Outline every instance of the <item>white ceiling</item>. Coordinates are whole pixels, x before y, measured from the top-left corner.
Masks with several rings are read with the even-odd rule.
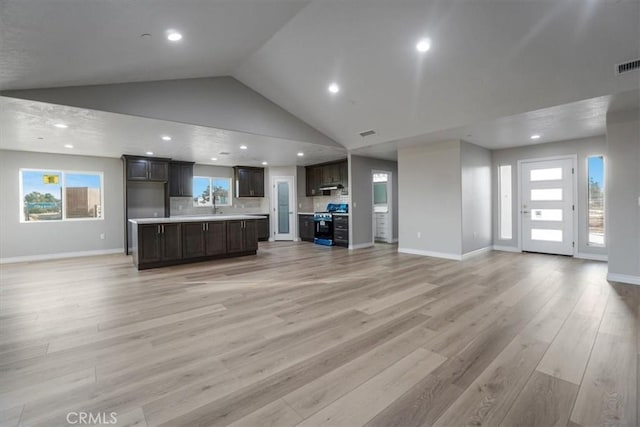
[[[0,0],[0,89],[108,83],[223,75],[229,74],[356,153],[392,158],[398,145],[429,142],[443,138],[460,138],[491,148],[530,144],[530,133],[544,134],[538,143],[604,134],[604,117],[613,95],[637,90],[640,84],[637,71],[617,77],[613,65],[640,57],[640,0],[180,0],[87,1],[83,0]],[[127,131],[143,137],[146,120],[75,110],[67,113],[90,118],[75,130],[89,134],[92,141],[123,141],[117,155],[133,150],[146,151],[146,139],[127,138]],[[185,133],[180,154],[210,158],[206,143],[195,135],[213,136],[205,128],[161,122]],[[3,100],[0,122],[3,126],[27,112],[42,122],[61,115],[50,106],[8,104]],[[39,132],[56,141],[57,131],[33,125],[29,130],[13,123],[13,130],[3,130],[4,136],[31,137]],[[172,45],[163,36],[168,27],[182,31],[185,39]],[[427,35],[432,41],[431,51],[420,55],[414,47],[418,39]],[[340,83],[341,92],[333,96],[326,91],[331,80]],[[19,149],[38,149],[34,142],[23,140]],[[373,128],[378,134],[364,139],[358,133]],[[261,154],[281,155],[276,145]],[[151,40],[139,38],[141,33],[152,33]],[[242,138],[257,137],[237,134],[232,145]],[[107,145],[99,153],[115,153]],[[263,137],[265,147],[276,141]]]
[[[497,149],[547,143],[558,141],[604,135],[606,131],[606,112],[640,108],[640,90],[632,90],[612,96],[605,96],[501,118],[499,119],[461,127],[439,131],[414,137],[369,146],[365,146],[352,150],[353,154],[396,160],[398,148],[402,147],[448,140],[462,140],[491,149]],[[533,134],[541,136],[536,141],[530,138]]]
[[[251,53],[260,47],[311,0],[93,0],[0,0],[0,90],[125,82],[228,75]],[[170,28],[183,33],[183,41],[169,44],[164,35]],[[151,38],[140,38],[143,33],[151,34]]]
[[[0,149],[111,157],[119,158],[122,154],[143,155],[149,150],[157,157],[166,157],[178,160],[195,161],[200,164],[206,164],[230,166],[236,165],[261,166],[261,162],[266,161],[271,166],[305,165],[346,158],[346,150],[342,148],[301,142],[232,131],[125,115],[4,97],[0,97]],[[67,129],[55,128],[55,123],[70,123]],[[171,136],[171,141],[162,141],[163,134]],[[66,143],[73,145],[73,149],[65,148]],[[239,149],[240,145],[247,145],[247,150]],[[298,152],[304,152],[304,157],[296,156]],[[212,161],[211,157],[217,157],[218,161]],[[220,155],[226,151],[229,155]]]

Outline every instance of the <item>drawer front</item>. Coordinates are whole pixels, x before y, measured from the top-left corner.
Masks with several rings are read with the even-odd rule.
[[[333,217],[334,227],[336,229],[343,229],[348,230],[349,224],[348,217],[340,216],[335,216]]]
[[[334,229],[334,240],[348,241],[349,237],[348,231],[346,230]]]

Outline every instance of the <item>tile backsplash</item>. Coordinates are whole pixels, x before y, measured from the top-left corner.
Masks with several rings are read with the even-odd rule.
[[[341,190],[331,191],[331,195],[327,196],[303,197],[298,197],[298,212],[312,212],[325,211],[328,204],[331,203],[350,203],[350,199],[348,195],[343,195]]]
[[[217,206],[217,212],[226,214],[241,213],[269,213],[269,200],[266,196],[265,198],[233,198],[232,206]],[[170,216],[191,215],[207,215],[213,213],[213,207],[209,206],[205,207],[199,206],[193,206],[193,199],[190,197],[170,197]]]

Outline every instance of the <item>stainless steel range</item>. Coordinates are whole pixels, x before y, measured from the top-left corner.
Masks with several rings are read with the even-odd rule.
[[[348,204],[344,203],[329,203],[325,212],[318,212],[314,213],[314,224],[315,226],[314,243],[329,246],[334,246],[333,235],[333,213],[348,213]]]

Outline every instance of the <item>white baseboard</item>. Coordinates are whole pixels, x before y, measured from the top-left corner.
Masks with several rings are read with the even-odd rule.
[[[581,259],[600,261],[604,261],[607,262],[608,260],[608,256],[604,254],[597,254],[583,253],[579,252],[573,257]]]
[[[431,257],[448,259],[453,260],[458,260],[458,261],[462,260],[462,256],[457,254],[445,253],[429,251],[420,250],[407,248],[398,248],[398,253],[404,253],[408,254],[426,256]]]
[[[489,252],[493,250],[493,246],[488,246],[483,248],[482,248],[466,253],[462,255],[462,260],[466,260],[475,256],[476,256]]]
[[[116,249],[98,250],[74,252],[70,252],[51,254],[47,254],[28,256],[10,257],[0,258],[0,264],[4,264],[24,262],[42,261],[69,258],[83,257],[116,254],[124,254],[124,248],[118,248]]]
[[[640,276],[627,275],[612,273],[608,273],[607,276],[607,280],[610,281],[623,283],[636,285],[640,285]]]
[[[493,245],[492,249],[497,251],[514,252],[519,253],[522,251],[517,248],[518,247],[509,246]]]
[[[374,246],[374,242],[369,242],[371,243],[365,243],[353,245],[351,244],[350,243],[348,249],[350,250],[361,249],[365,248],[372,247]]]

